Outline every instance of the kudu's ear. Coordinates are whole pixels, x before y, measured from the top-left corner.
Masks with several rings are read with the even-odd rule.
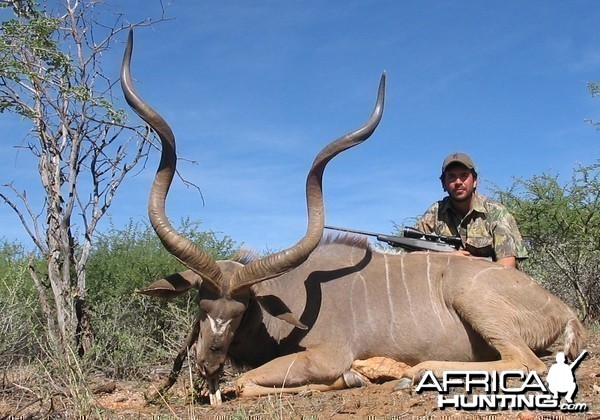
[[[191,270],[187,270],[179,273],[172,274],[162,279],[158,280],[147,287],[136,292],[155,297],[168,298],[172,298],[183,295],[193,288],[199,288],[201,283],[201,278]]]
[[[272,295],[264,295],[262,296],[255,296],[256,300],[265,311],[271,315],[289,323],[290,324],[298,328],[306,331],[308,327],[299,321],[296,317],[282,300],[276,296]]]

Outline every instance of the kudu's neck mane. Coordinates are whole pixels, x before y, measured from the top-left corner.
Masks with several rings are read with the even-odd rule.
[[[345,245],[361,249],[368,249],[373,250],[369,241],[366,237],[348,233],[329,233],[324,235],[319,244],[319,247],[334,244]],[[242,248],[235,253],[231,258],[231,260],[245,265],[250,263],[260,258],[259,254],[256,250]]]
[[[345,245],[362,249],[371,249],[370,243],[367,237],[353,234],[349,233],[329,233],[324,235],[320,243],[320,246],[331,244],[336,244]]]

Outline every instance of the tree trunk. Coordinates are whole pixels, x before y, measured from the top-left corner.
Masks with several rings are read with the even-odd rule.
[[[130,26],[151,25],[156,19],[147,19],[138,23],[121,22],[107,28],[101,15],[113,17],[113,11],[108,15],[101,13],[101,2],[65,0],[59,2],[61,13],[54,16],[42,5],[11,1],[15,15],[8,32],[0,27],[0,49],[3,59],[0,99],[3,111],[13,112],[31,121],[30,137],[35,140],[25,146],[37,159],[44,200],[42,210],[33,208],[26,193],[9,183],[0,187],[8,189],[8,194],[0,193],[0,199],[13,208],[42,256],[45,265],[44,269],[30,267],[30,275],[39,295],[40,308],[45,317],[48,339],[57,355],[70,356],[74,353],[82,355],[91,347],[93,338],[86,299],[86,267],[90,254],[92,239],[99,220],[106,214],[119,187],[129,172],[147,157],[152,135],[146,125],[130,126],[122,111],[112,104],[114,81],[104,73],[100,65],[101,59],[122,32],[128,31]]]

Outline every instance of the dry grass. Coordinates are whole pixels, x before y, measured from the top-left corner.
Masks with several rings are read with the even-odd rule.
[[[0,419],[11,418],[70,418],[83,416],[90,419],[254,419],[349,419],[364,418],[379,420],[395,418],[494,419],[512,418],[527,419],[568,419],[573,418],[600,419],[600,334],[594,333],[587,348],[590,354],[576,371],[579,389],[576,400],[587,403],[590,409],[587,413],[565,415],[559,412],[463,412],[437,409],[436,396],[432,393],[415,394],[411,391],[394,392],[391,384],[371,385],[363,388],[321,393],[317,392],[296,395],[280,394],[257,398],[237,399],[233,391],[234,375],[226,376],[224,383],[224,402],[222,406],[215,408],[208,405],[208,398],[198,394],[194,387],[190,369],[183,372],[177,383],[163,400],[153,405],[146,404],[145,395],[160,383],[165,374],[148,369],[148,377],[138,381],[119,381],[85,372],[76,360],[71,360],[69,366],[54,365],[50,367],[37,363],[27,365],[13,366],[3,371],[0,392]],[[552,364],[554,357],[548,356],[545,361]],[[163,372],[169,372],[166,365]]]

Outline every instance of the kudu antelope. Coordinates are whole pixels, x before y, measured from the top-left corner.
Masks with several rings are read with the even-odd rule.
[[[565,332],[565,353],[572,357],[578,353],[583,340],[584,328],[570,308],[523,273],[488,261],[435,253],[391,254],[370,249],[366,240],[347,236],[323,242],[324,216],[321,184],[324,167],[336,154],[367,139],[378,125],[383,112],[385,73],[381,78],[375,110],[363,127],[331,143],[318,154],[308,174],[306,186],[308,214],[307,233],[295,246],[245,264],[234,261],[215,261],[174,230],[165,213],[165,200],[175,172],[176,155],[174,137],[167,123],[135,94],[130,75],[132,40],[130,33],[122,65],[121,82],[128,104],[155,130],[162,142],[162,158],[150,192],[149,215],[152,225],[165,247],[190,269],[157,281],[140,292],[152,296],[173,297],[198,289],[198,316],[183,348],[177,357],[164,389],[173,384],[188,349],[195,348],[195,368],[208,384],[212,404],[220,403],[219,377],[227,357],[254,367],[237,380],[237,395],[246,396],[306,390],[329,390],[364,384],[350,369],[353,360],[383,355],[411,365],[404,375],[412,381],[424,370],[433,370],[437,375],[446,370],[545,370],[545,364],[533,353],[546,348]]]

